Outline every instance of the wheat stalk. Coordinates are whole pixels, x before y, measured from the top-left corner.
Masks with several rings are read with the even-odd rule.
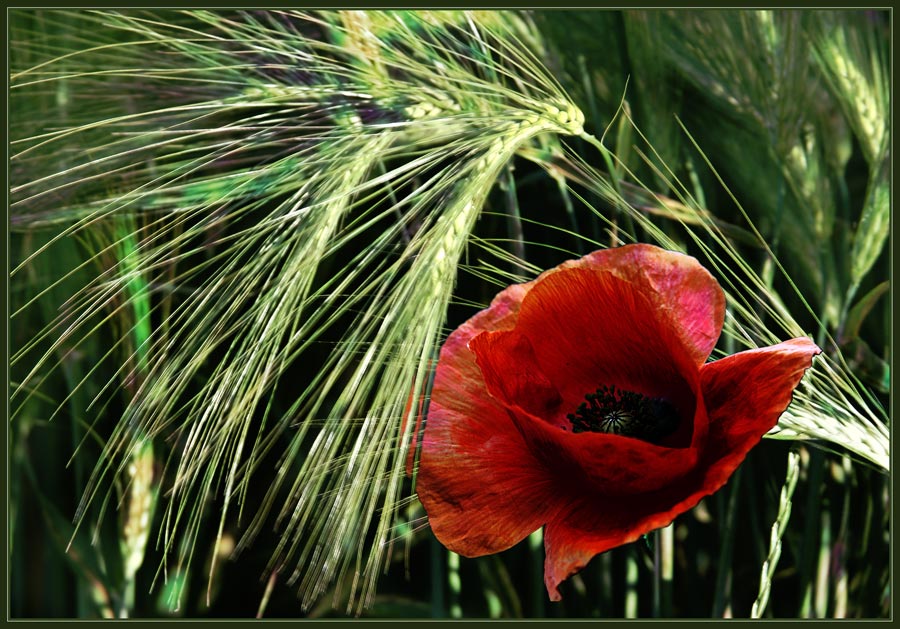
[[[800,469],[800,455],[795,451],[791,451],[788,456],[786,479],[780,493],[778,507],[778,515],[771,529],[769,553],[762,567],[759,594],[751,609],[750,618],[761,618],[766,608],[771,590],[772,579],[780,557],[782,544],[781,540],[790,518],[791,512],[791,499],[799,477]]]

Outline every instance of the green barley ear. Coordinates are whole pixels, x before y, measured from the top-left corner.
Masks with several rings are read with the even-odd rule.
[[[861,283],[880,255],[887,240],[889,215],[889,190],[887,170],[887,154],[889,142],[889,63],[877,14],[853,11],[816,12],[811,15],[808,31],[817,68],[859,145],[869,168],[869,179],[863,212],[856,223],[851,243],[849,279],[843,306],[845,317]]]
[[[828,87],[844,114],[861,146],[865,159],[873,169],[879,169],[888,148],[889,136],[888,122],[890,109],[889,78],[889,64],[879,31],[882,27],[871,14],[857,11],[818,11],[811,14],[809,30],[816,61]]]
[[[77,313],[95,311],[109,300],[127,299],[137,274],[154,290],[145,355],[152,357],[96,466],[85,501],[92,502],[144,452],[147,442],[164,443],[168,459],[156,542],[166,557],[157,579],[184,579],[194,566],[207,516],[219,522],[207,578],[212,589],[217,559],[236,520],[245,528],[236,553],[276,526],[278,543],[268,572],[287,576],[307,610],[335,582],[333,604],[358,612],[370,602],[391,541],[393,523],[404,502],[405,466],[417,418],[408,396],[426,387],[460,262],[488,194],[513,156],[543,134],[579,135],[585,117],[529,50],[542,45],[525,17],[512,13],[324,12],[96,11],[72,19],[106,42],[76,55],[24,60],[15,67],[13,89],[25,95],[51,84],[88,95],[97,80],[121,94],[119,109],[78,109],[67,129],[29,130],[15,139],[13,222],[20,231],[53,227],[57,239],[77,237],[112,217],[141,216],[121,272],[93,277],[71,296]],[[51,322],[40,334],[77,343],[95,332],[77,318],[74,327]],[[25,166],[33,155],[70,154],[70,166],[32,175]],[[123,534],[126,561],[134,570],[144,530],[128,518]],[[263,469],[274,469],[274,480],[261,496],[253,496],[251,481]],[[120,178],[115,195],[92,183],[105,176]],[[49,354],[29,368],[35,374],[55,367]],[[296,379],[305,361],[317,364],[311,376]],[[14,391],[13,406],[27,402],[28,390]],[[78,201],[56,202],[57,191],[71,192]],[[116,246],[108,244],[85,259],[109,255]],[[13,272],[20,273],[43,251],[37,250]],[[287,408],[277,404],[275,391],[293,400]],[[80,36],[63,23],[62,41]],[[169,589],[178,607],[185,589]]]
[[[804,112],[814,95],[808,93],[807,73],[809,69],[808,44],[803,31],[806,14],[798,11],[718,11],[697,10],[681,12],[671,11],[663,14],[659,30],[663,45],[682,76],[700,89],[703,96],[717,102],[723,115],[738,115],[768,139],[778,155],[786,155],[794,145],[804,122]]]
[[[791,501],[800,473],[800,455],[795,451],[791,451],[788,456],[786,479],[780,493],[778,505],[778,514],[776,520],[771,529],[770,536],[769,554],[763,564],[758,596],[751,609],[750,618],[760,618],[766,610],[771,589],[773,576],[777,567],[782,551],[782,538],[789,522],[792,509]]]

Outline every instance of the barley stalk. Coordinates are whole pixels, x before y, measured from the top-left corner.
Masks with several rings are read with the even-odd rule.
[[[800,457],[798,453],[792,450],[788,455],[787,470],[786,478],[779,497],[778,514],[771,530],[769,554],[763,563],[761,571],[759,594],[751,609],[750,618],[761,618],[768,603],[774,574],[780,557],[782,544],[781,540],[790,518],[791,512],[791,499],[799,477],[800,467]]]

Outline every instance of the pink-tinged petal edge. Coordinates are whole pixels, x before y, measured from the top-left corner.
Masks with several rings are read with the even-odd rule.
[[[660,312],[668,315],[670,323],[678,332],[691,350],[695,363],[700,366],[706,361],[718,341],[724,321],[725,309],[725,295],[715,278],[692,256],[659,248],[650,244],[638,243],[593,252],[580,259],[564,263],[548,273],[571,267],[584,267],[611,272],[617,276],[637,285]]]

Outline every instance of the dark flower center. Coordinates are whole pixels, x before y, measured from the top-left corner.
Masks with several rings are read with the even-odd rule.
[[[567,415],[573,426],[573,433],[590,432],[600,432],[631,437],[654,443],[673,433],[679,424],[680,418],[676,408],[667,400],[660,398],[651,398],[632,391],[618,390],[613,386],[603,386],[585,396],[586,401],[581,403],[575,412]]]

